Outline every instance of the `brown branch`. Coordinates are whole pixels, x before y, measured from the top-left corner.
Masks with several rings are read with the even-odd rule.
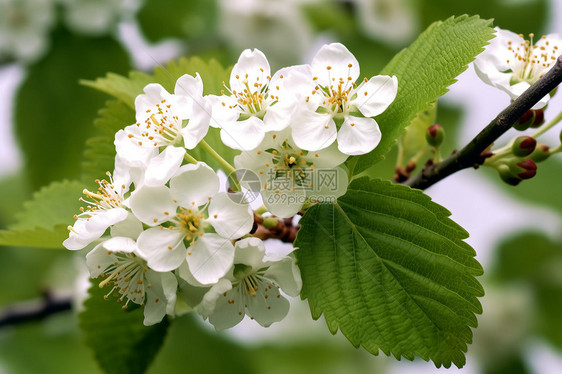
[[[72,304],[70,297],[57,297],[47,290],[43,295],[42,299],[13,305],[4,310],[0,315],[0,328],[32,321],[39,321],[53,314],[60,312],[71,310]]]
[[[562,56],[559,56],[552,69],[528,89],[518,98],[514,101],[493,120],[473,139],[461,150],[453,154],[442,162],[424,167],[417,175],[405,181],[404,184],[417,189],[425,189],[454,173],[460,170],[471,167],[477,167],[485,162],[487,148],[497,140],[502,135],[511,128],[516,121],[526,112],[530,109],[542,98],[548,94],[558,86],[562,81]]]

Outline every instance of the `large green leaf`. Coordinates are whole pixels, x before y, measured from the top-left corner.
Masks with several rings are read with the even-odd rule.
[[[101,289],[96,281],[93,281],[89,293],[89,297],[84,304],[85,310],[79,314],[80,327],[84,334],[86,342],[93,350],[98,362],[105,372],[109,374],[117,373],[122,374],[139,374],[145,372],[163,343],[168,326],[167,318],[158,324],[148,327],[143,325],[143,307],[124,311],[114,297],[110,296],[108,300],[104,300],[104,295],[108,292],[107,288]]]
[[[487,42],[493,35],[493,30],[489,27],[491,21],[483,20],[476,16],[471,17],[465,16],[452,17],[442,22],[435,22],[409,47],[400,52],[391,61],[381,72],[381,74],[396,75],[398,79],[398,92],[395,100],[387,110],[376,118],[382,133],[382,138],[379,144],[371,153],[360,156],[355,169],[355,174],[363,171],[382,159],[417,114],[427,108],[429,104],[447,92],[447,87],[456,82],[455,78],[467,68],[469,63],[482,51]]]
[[[35,193],[32,200],[25,202],[23,208],[15,215],[16,221],[5,230],[0,231],[0,245],[24,246],[46,248],[62,248],[62,242],[68,235],[67,226],[73,224],[73,216],[78,212],[82,203],[78,200],[84,187],[80,181],[63,181],[55,182]]]
[[[54,33],[52,46],[49,53],[45,58],[29,68],[29,71],[17,94],[15,109],[16,134],[22,150],[25,161],[25,168],[34,190],[52,181],[67,178],[78,178],[80,174],[81,159],[85,140],[95,132],[92,123],[98,109],[103,105],[104,99],[102,95],[79,85],[79,80],[83,78],[90,79],[110,71],[123,72],[129,68],[127,55],[119,43],[109,37],[99,38],[89,38],[73,35],[61,29]]]
[[[463,241],[469,234],[448,218],[450,212],[435,203],[420,191],[382,181],[361,178],[351,183],[346,194],[334,204],[319,204],[312,207],[300,221],[301,225],[295,244],[299,249],[297,255],[303,279],[302,297],[308,299],[313,318],[318,319],[323,313],[332,334],[340,329],[353,345],[363,347],[375,355],[381,349],[385,354],[412,359],[416,355],[426,360],[432,359],[436,366],[464,365],[467,345],[472,339],[471,327],[477,327],[476,313],[481,313],[481,306],[477,298],[483,295],[483,289],[475,277],[482,274],[482,268],[474,258],[475,251]]]

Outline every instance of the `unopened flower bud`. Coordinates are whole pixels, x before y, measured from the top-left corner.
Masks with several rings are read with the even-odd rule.
[[[527,129],[533,125],[535,120],[535,116],[536,114],[534,110],[527,110],[529,111],[525,112],[513,126],[516,130],[523,131]]]
[[[533,122],[530,127],[535,128],[537,128],[541,126],[544,122],[544,113],[543,109],[536,109],[538,110],[534,110],[535,114],[535,117]]]
[[[522,179],[513,174],[509,166],[504,164],[505,165],[500,165],[497,169],[500,176],[503,181],[508,184],[514,186],[518,185],[522,180]]]
[[[535,149],[536,145],[536,141],[533,137],[529,136],[518,136],[514,141],[512,148],[512,153],[519,157],[524,157],[530,155]]]
[[[444,131],[441,125],[438,124],[434,124],[428,128],[425,135],[427,143],[432,146],[436,147],[440,146],[443,141],[444,137]]]
[[[518,177],[522,179],[529,179],[535,176],[537,167],[535,163],[529,158],[527,158],[515,164],[516,160],[512,161],[510,165],[511,171]]]
[[[548,146],[544,144],[538,144],[535,148],[534,152],[529,156],[535,163],[541,162],[547,159],[550,155],[550,150]]]
[[[265,228],[270,229],[271,229],[275,227],[279,224],[279,220],[277,218],[271,217],[265,217],[262,224]]]

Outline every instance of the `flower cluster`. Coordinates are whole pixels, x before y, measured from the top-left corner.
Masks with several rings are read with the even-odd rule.
[[[98,191],[83,190],[85,206],[78,215],[63,246],[72,250],[94,246],[85,258],[92,278],[101,277],[100,287],[108,286],[107,298],[114,294],[126,309],[130,303],[144,306],[145,325],[157,323],[166,315],[172,316],[194,309],[218,329],[233,327],[247,315],[265,327],[284,318],[290,305],[282,294],[298,296],[301,286],[300,273],[292,253],[278,253],[253,235],[255,213],[240,192],[242,187],[260,193],[265,206],[258,210],[283,218],[292,217],[312,204],[333,200],[345,193],[348,183],[347,171],[343,165],[349,156],[367,153],[376,147],[382,136],[374,117],[384,111],[394,99],[397,91],[397,77],[379,76],[356,83],[360,67],[353,55],[341,44],[330,44],[321,49],[310,64],[284,68],[272,75],[266,57],[258,50],[245,50],[234,67],[229,83],[219,95],[203,96],[203,81],[199,74],[179,77],[172,94],[159,84],[149,84],[135,100],[136,122],[115,134],[116,155],[114,172],[98,182]],[[224,145],[240,152],[233,160],[240,173],[231,173],[232,185],[222,189],[219,176],[209,165],[194,158],[191,150],[199,146],[228,171],[233,172],[235,168],[204,140],[210,126],[220,128],[220,137]]]

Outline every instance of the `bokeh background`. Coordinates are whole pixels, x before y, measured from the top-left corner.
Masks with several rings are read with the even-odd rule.
[[[231,66],[244,48],[258,48],[266,54],[273,68],[307,62],[324,42],[341,41],[355,54],[361,65],[361,74],[368,77],[377,73],[400,49],[410,44],[431,22],[466,13],[495,19],[495,25],[523,34],[562,33],[562,0],[547,0],[119,0],[0,0],[0,229],[6,227],[33,193],[54,180],[79,179],[86,138],[97,134],[92,122],[108,97],[78,83],[82,79],[93,79],[109,72],[125,74],[132,69],[146,71],[182,56],[199,56]],[[486,273],[481,279],[485,287],[484,308],[464,368],[449,371],[476,374],[562,373],[562,160],[559,155],[540,164],[537,176],[515,188],[502,183],[493,170],[465,170],[428,189],[427,193],[452,212],[452,218],[470,232],[469,242],[476,250]],[[295,299],[287,319],[265,330],[247,321],[227,332],[219,333],[197,319],[182,317],[175,322],[149,373],[193,372],[214,373],[433,373],[446,371],[421,360],[400,362],[354,349],[340,333],[332,338],[322,320],[312,321],[306,302]],[[84,345],[77,324],[76,310],[57,314],[43,320],[0,328],[0,373],[101,373],[89,349]],[[37,301],[48,291],[58,297],[73,296],[77,306],[87,284],[82,253],[46,249],[0,247],[0,315],[14,305]],[[482,83],[470,67],[440,101],[437,121],[447,130],[446,152],[461,147],[510,102],[508,96]],[[392,179],[394,163],[392,155],[368,174]],[[562,109],[562,94],[558,94],[546,110],[547,121]],[[559,128],[541,142],[557,147]],[[515,135],[511,131],[502,142]]]

